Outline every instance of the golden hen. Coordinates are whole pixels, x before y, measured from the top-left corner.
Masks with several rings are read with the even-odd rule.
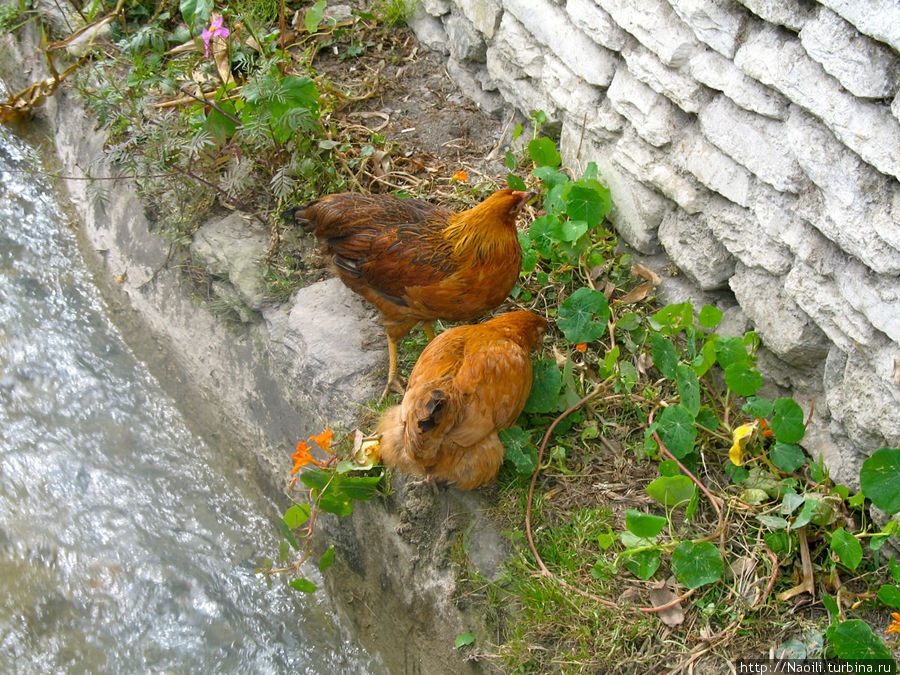
[[[387,335],[390,359],[388,381],[383,396],[392,389],[404,392],[397,370],[397,342],[422,320],[429,339],[434,337],[430,322],[435,320],[464,321],[473,319],[503,302],[517,280],[521,266],[522,253],[515,226],[517,216],[532,194],[504,188],[474,207],[460,213],[417,199],[404,199],[386,195],[368,195],[353,193],[330,194],[303,206],[291,208],[283,216],[316,236],[325,252],[330,255],[340,278],[348,287],[371,302],[380,312]]]
[[[532,386],[532,368],[529,352],[541,342],[547,323],[542,317],[527,311],[513,311],[480,324],[459,326],[440,334],[425,348],[413,369],[402,403],[386,411],[379,420],[378,429],[382,462],[405,472],[451,482],[461,489],[471,489],[494,480],[504,459],[504,450],[497,433],[512,425],[524,407]]]

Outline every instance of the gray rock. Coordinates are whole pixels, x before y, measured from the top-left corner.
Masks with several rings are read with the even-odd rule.
[[[209,221],[198,229],[190,246],[192,257],[203,265],[210,274],[229,281],[236,291],[236,295],[232,296],[226,290],[222,297],[234,299],[236,308],[240,306],[239,300],[255,311],[262,310],[266,301],[266,290],[262,278],[262,265],[269,243],[269,237],[263,232],[254,228],[248,220],[239,213],[234,212],[223,218]]]
[[[471,70],[453,58],[449,58],[447,62],[447,72],[462,90],[483,110],[490,115],[496,117],[502,112],[506,105],[502,96],[496,92],[497,85],[487,74],[487,70],[478,71],[474,77]],[[486,90],[479,80],[477,75],[483,75],[483,81],[488,82],[493,90]]]
[[[553,54],[563,62],[571,70],[588,83],[602,87],[608,86],[617,67],[617,60],[613,53],[600,46],[573,25],[564,11],[546,0],[504,0],[504,6],[508,13],[512,14],[539,43],[552,49]]]
[[[776,121],[756,115],[736,106],[726,96],[718,96],[699,113],[700,127],[706,138],[735,160],[747,168],[755,175],[778,190],[797,193],[805,184],[805,177],[799,165],[793,157],[784,137],[783,125]]]
[[[630,39],[626,32],[617,24],[607,12],[602,9],[592,0],[569,0],[565,4],[565,10],[576,26],[587,34],[594,41],[610,50],[619,51],[627,44]]]
[[[900,177],[900,154],[896,150],[900,145],[900,124],[887,107],[859,100],[849,93],[816,62],[810,58],[798,40],[771,26],[751,30],[735,56],[735,64],[748,75],[778,90],[790,99],[822,120],[842,142],[879,170],[895,177]]]
[[[415,10],[407,20],[407,24],[415,34],[418,40],[434,51],[443,54],[449,54],[448,39],[446,32],[440,19],[426,12],[421,5],[417,5]]]
[[[784,290],[781,279],[762,270],[749,267],[738,263],[729,284],[745,313],[755,323],[755,330],[767,348],[771,349],[778,357],[795,366],[807,365],[821,361],[826,356],[831,345],[824,333],[796,304]]]
[[[747,17],[747,11],[736,3],[729,0],[719,0],[713,3],[706,0],[669,0],[676,13],[693,31],[697,38],[728,58],[733,57],[740,34]]]
[[[743,5],[759,17],[769,22],[786,27],[794,31],[800,31],[807,21],[811,19],[817,5],[813,0],[737,0]]]
[[[452,58],[458,61],[473,61],[477,63],[485,63],[486,45],[481,35],[470,21],[460,14],[453,13],[446,16],[443,21],[448,41],[448,47]]]
[[[631,122],[640,136],[650,144],[659,147],[670,143],[679,131],[686,123],[686,116],[666,98],[658,94],[649,87],[638,80],[625,69],[621,68],[617,71],[607,92],[608,97],[614,109]]]
[[[801,204],[802,214],[826,236],[877,272],[887,274],[900,274],[900,183],[875,170],[842,144],[818,120],[799,109],[794,109],[785,127],[786,138],[800,166],[819,191],[805,195]]]
[[[663,219],[659,227],[659,238],[667,253],[683,272],[703,290],[714,290],[726,287],[729,279],[734,274],[735,262],[733,257],[714,234],[702,217],[685,215],[671,209]]]
[[[453,4],[451,0],[420,0],[419,4],[428,14],[437,17],[450,13]]]
[[[716,52],[706,49],[693,54],[687,67],[692,76],[707,86],[720,91],[742,108],[770,118],[783,120],[787,118],[789,102],[783,95],[747,76],[730,61]]]
[[[655,148],[639,138],[632,128],[624,132],[616,145],[612,158],[617,164],[649,186],[654,188],[676,203],[689,214],[700,213],[708,196],[705,190],[690,179],[684,176],[672,166],[666,153]]]
[[[454,0],[454,2],[462,11],[466,18],[473,23],[477,30],[483,34],[487,40],[492,39],[500,23],[502,13],[501,4],[498,0]]]
[[[820,0],[821,4],[825,5],[855,26],[859,31],[886,43],[900,53],[900,3],[894,2],[860,2],[856,0]]]
[[[664,65],[657,56],[639,44],[635,43],[622,51],[630,73],[639,80],[675,103],[682,111],[696,113],[710,98],[709,91],[688,74]]]
[[[773,275],[784,275],[791,267],[793,256],[787,246],[767,233],[760,225],[753,211],[735,205],[720,197],[713,195],[704,209],[703,216],[707,224],[714,234],[729,252],[746,265],[761,267]]]
[[[695,127],[686,129],[683,142],[677,144],[672,154],[673,161],[677,167],[693,175],[705,186],[741,206],[749,206],[752,178],[750,172],[704,138]]]
[[[638,3],[631,0],[603,0],[602,8],[611,15],[615,22],[632,35],[647,48],[658,56],[665,65],[677,68],[683,65],[700,46],[693,33],[674,13],[671,6],[664,0],[644,0]]]
[[[860,34],[852,25],[827,8],[821,7],[815,19],[806,23],[800,34],[801,43],[809,55],[818,62],[849,91],[856,96],[879,99],[893,96],[900,87],[900,57],[887,46]]]

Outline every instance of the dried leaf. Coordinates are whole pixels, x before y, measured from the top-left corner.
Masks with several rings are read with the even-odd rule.
[[[654,271],[642,264],[633,264],[630,271],[633,276],[637,276],[646,279],[652,286],[656,286],[661,283],[661,279]]]
[[[230,58],[227,44],[224,38],[217,36],[213,36],[210,43],[211,51],[215,61],[218,74],[223,85],[227,85],[233,81],[231,70]]]
[[[678,603],[664,610],[659,611],[655,613],[664,624],[668,626],[674,626],[679,625],[684,622],[684,612],[679,601]],[[664,606],[679,597],[667,588],[654,588],[649,591],[650,603],[655,607]]]
[[[619,304],[633,304],[641,301],[647,298],[652,291],[653,287],[649,282],[636,287],[619,299]]]

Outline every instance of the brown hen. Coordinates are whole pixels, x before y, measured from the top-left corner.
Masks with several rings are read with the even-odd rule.
[[[368,300],[380,311],[388,340],[390,362],[388,380],[383,396],[390,390],[403,391],[397,368],[397,342],[418,323],[424,321],[429,340],[434,336],[430,323],[435,320],[464,321],[473,319],[504,302],[520,273],[522,253],[515,227],[516,216],[532,194],[504,188],[474,207],[460,213],[416,199],[403,199],[387,195],[369,195],[345,193],[327,195],[304,206],[288,209],[283,215],[317,237],[324,251],[331,256],[340,278],[348,287]]]
[[[512,425],[524,407],[532,386],[532,368],[529,352],[540,343],[548,323],[541,317],[528,311],[516,311],[501,315],[482,324],[459,326],[437,336],[424,350],[414,367],[402,402],[384,413],[378,424],[382,462],[405,472],[451,482],[461,489],[471,489],[494,480],[505,456],[497,432]]]

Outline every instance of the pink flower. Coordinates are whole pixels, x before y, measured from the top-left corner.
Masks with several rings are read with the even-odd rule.
[[[211,21],[209,28],[204,29],[201,34],[205,47],[205,56],[209,57],[210,42],[213,37],[227,38],[230,34],[230,30],[222,26],[223,22],[223,16],[214,16]]]

